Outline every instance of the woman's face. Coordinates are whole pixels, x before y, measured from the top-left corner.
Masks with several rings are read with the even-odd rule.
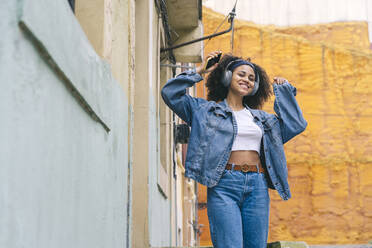
[[[232,91],[233,94],[241,96],[245,96],[252,92],[253,90],[255,79],[255,74],[253,68],[248,65],[242,65],[235,68],[235,69],[232,74],[232,78],[229,90]]]

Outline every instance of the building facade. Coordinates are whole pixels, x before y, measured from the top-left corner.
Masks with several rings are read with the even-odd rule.
[[[200,43],[172,52],[163,52],[159,50],[174,43],[202,36],[201,11],[201,1],[105,0],[55,0],[22,0],[4,2],[0,11],[1,18],[0,31],[3,37],[0,41],[0,79],[2,86],[0,97],[0,111],[3,117],[0,126],[0,217],[2,224],[0,235],[0,247],[131,247],[157,247],[191,245],[197,244],[196,185],[183,177],[183,156],[186,145],[176,142],[174,128],[180,121],[165,106],[159,93],[163,84],[181,70],[179,61],[188,66],[201,60],[202,52]],[[177,16],[185,15],[180,24]]]

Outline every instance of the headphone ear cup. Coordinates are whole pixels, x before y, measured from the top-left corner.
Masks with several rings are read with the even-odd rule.
[[[260,78],[257,72],[256,75],[255,73],[257,79],[254,84],[254,86],[252,92],[248,95],[251,96],[252,96],[256,94],[259,88],[260,80]]]
[[[248,95],[251,96],[252,96],[256,94],[258,90],[259,86],[259,82],[256,81],[254,84],[254,86],[252,92]]]
[[[229,87],[229,86],[231,82],[232,76],[232,72],[230,70],[226,70],[228,71],[225,71],[222,81],[222,83],[225,87]]]

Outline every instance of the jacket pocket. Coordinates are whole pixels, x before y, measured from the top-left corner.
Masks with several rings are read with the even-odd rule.
[[[208,128],[217,129],[218,129],[222,121],[227,118],[227,114],[222,109],[218,107],[212,106],[208,111],[206,117],[206,123]]]
[[[278,118],[274,117],[267,119],[263,124],[265,134],[269,134],[268,135],[270,139],[270,143],[277,144],[283,144],[282,140],[280,127]]]

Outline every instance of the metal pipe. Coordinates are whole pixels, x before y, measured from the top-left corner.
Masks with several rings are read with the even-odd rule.
[[[174,46],[166,48],[161,48],[160,52],[164,52],[178,48],[195,43],[201,41],[215,37],[229,32],[233,29],[234,23],[235,11],[229,14],[230,16],[229,21],[231,24],[229,28],[229,29],[210,35],[200,38]]]
[[[233,55],[234,51],[234,28],[232,28],[231,35],[231,42],[230,40],[231,44],[231,52]]]
[[[161,67],[165,67],[178,68],[193,69],[196,67],[194,66],[185,66],[181,65],[165,64],[160,64]]]

